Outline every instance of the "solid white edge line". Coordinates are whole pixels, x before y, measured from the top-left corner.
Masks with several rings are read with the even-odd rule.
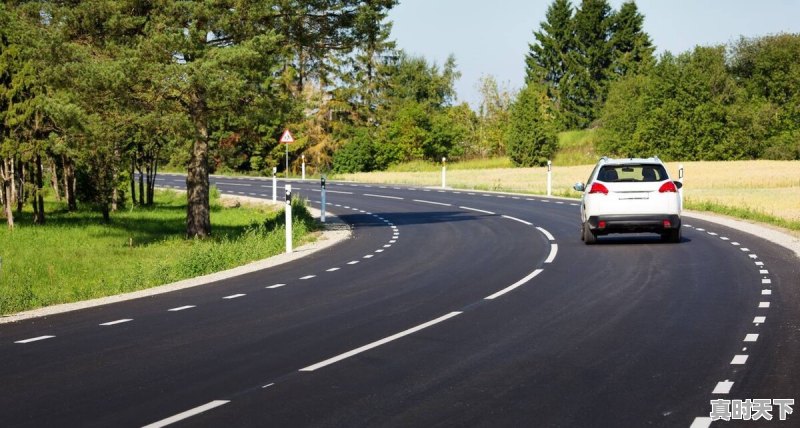
[[[546,238],[550,241],[554,241],[555,239],[553,235],[548,231],[544,229],[541,227],[536,227],[540,232],[544,234]]]
[[[526,225],[532,226],[533,224],[524,220],[515,217],[504,215],[502,215],[502,217],[507,219],[522,223]]]
[[[216,400],[186,411],[154,423],[145,426],[142,428],[161,428],[188,418],[229,403],[229,400]]]
[[[405,198],[399,197],[382,195],[368,194],[363,194],[363,196],[380,198],[391,199],[399,200],[403,200]]]
[[[48,339],[55,338],[55,336],[49,335],[44,335],[46,336],[41,336],[27,339],[23,340],[16,341],[13,343],[21,344],[25,344],[34,342]]]
[[[425,323],[385,338],[347,352],[313,365],[300,369],[301,372],[311,372],[351,357],[409,335],[434,325],[445,321],[463,313],[459,311],[455,311],[448,314]]]
[[[415,200],[411,200],[414,202],[429,204],[443,206],[452,206],[452,204],[443,203],[430,201],[413,199]]]
[[[473,211],[487,214],[494,215],[496,214],[493,212],[479,209],[467,207],[465,206],[460,206],[459,208],[461,209]]]
[[[707,428],[711,426],[712,421],[711,417],[705,416],[701,417],[696,417],[690,426],[690,428]]]
[[[501,290],[485,298],[485,300],[492,300],[505,294],[526,283],[532,279],[543,271],[543,269],[537,269],[528,275],[512,285]]]
[[[549,254],[547,258],[544,262],[546,264],[552,263],[554,260],[557,254],[558,250],[558,245],[556,244],[551,244],[551,249]]]
[[[103,326],[111,326],[128,322],[133,321],[133,319],[121,319],[119,320],[113,321],[100,324],[98,325]]]

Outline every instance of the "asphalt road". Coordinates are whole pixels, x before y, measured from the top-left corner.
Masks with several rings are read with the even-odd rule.
[[[324,427],[395,426],[676,427],[709,426],[710,399],[797,399],[800,394],[800,261],[787,250],[753,236],[714,224],[687,219],[681,244],[662,244],[656,235],[603,236],[595,247],[580,242],[576,201],[474,192],[328,182],[328,210],[354,227],[353,239],[302,259],[263,271],[172,293],[0,326],[0,425],[5,426],[70,426],[93,427],[185,426]],[[212,179],[222,192],[271,199],[271,180],[216,178]],[[295,192],[319,206],[319,182],[294,182]],[[800,426],[800,413],[778,422],[778,407],[771,409],[776,426]],[[183,177],[165,175],[159,185],[184,188]],[[742,426],[763,426],[764,419]]]

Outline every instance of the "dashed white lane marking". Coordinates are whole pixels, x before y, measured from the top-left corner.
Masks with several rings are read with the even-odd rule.
[[[382,195],[368,194],[364,194],[364,196],[371,197],[388,199],[401,200],[402,200],[405,198],[392,196]]]
[[[759,336],[759,334],[747,334],[745,337],[744,342],[756,342]]]
[[[330,272],[334,272],[340,270],[340,268],[339,267],[336,267],[328,269],[325,271]]]
[[[756,261],[755,264],[757,266],[764,266],[764,263],[760,261]]]
[[[744,252],[749,252],[750,250],[751,249],[747,248],[744,247],[739,249]]]
[[[717,384],[712,392],[712,394],[728,394],[734,383],[734,382],[729,381],[725,380],[727,381],[722,381],[717,383]]]
[[[381,253],[385,251],[386,250],[380,249],[376,250],[375,249],[375,253]]]
[[[16,341],[13,343],[21,344],[25,344],[54,338],[57,336],[49,335],[43,335],[45,336],[40,336],[32,338]]]
[[[550,241],[554,241],[555,239],[553,235],[548,231],[540,227],[536,227],[537,231],[538,230],[545,235],[546,238]]]
[[[768,289],[763,289],[761,294],[764,295],[770,295],[772,294],[772,290]]]
[[[364,259],[368,259],[374,257],[374,255],[372,254],[367,255],[363,256]]]
[[[490,211],[483,210],[475,208],[472,208],[464,206],[460,206],[459,208],[461,209],[478,212],[491,215],[495,215],[495,213]]]
[[[134,320],[132,319],[122,319],[114,321],[98,324],[101,326],[111,326],[129,322]]]
[[[547,258],[544,262],[546,264],[552,263],[556,256],[558,251],[558,245],[556,244],[551,244],[551,249],[549,254]]]
[[[194,305],[185,305],[187,306],[183,306],[170,309],[167,311],[174,312],[181,311],[197,307]]]
[[[229,400],[216,400],[178,414],[154,423],[148,425],[142,428],[161,428],[199,414],[213,409],[229,403]]]
[[[770,308],[770,302],[759,302],[759,308]]]
[[[523,285],[528,282],[543,271],[543,269],[537,269],[528,275],[517,282],[491,295],[486,297],[485,300],[492,300],[505,294]]]
[[[346,264],[350,265],[354,265],[359,263],[359,261],[351,261]]]
[[[570,203],[571,206],[579,206],[579,204],[575,203]]]
[[[392,244],[396,243],[398,241],[394,240],[390,240],[389,243]]]
[[[228,295],[230,296],[223,297],[223,299],[228,300],[230,300],[242,297],[246,295],[247,294],[238,293],[240,294]]]
[[[712,420],[710,417],[696,417],[693,422],[690,426],[690,428],[709,428],[711,424]]]
[[[735,355],[731,362],[729,363],[732,365],[741,365],[745,364],[748,358],[748,355]]]
[[[730,239],[727,237],[720,237],[720,239],[724,241],[728,241]]]
[[[413,199],[413,202],[423,203],[428,204],[442,206],[452,206],[452,204],[443,203],[430,201]]]
[[[262,389],[265,389],[275,385],[275,383],[272,383],[262,386]]]
[[[306,275],[308,276],[304,276],[299,279],[301,280],[306,280],[311,279],[316,277],[316,275]]]
[[[708,232],[707,231],[708,235],[713,236],[718,236],[718,234],[714,232]]]
[[[761,283],[764,284],[771,284],[771,279],[762,279]]]
[[[463,312],[456,311],[401,332],[350,351],[331,358],[299,370],[302,372],[311,372],[335,363],[391,342],[442,322],[461,314]]]
[[[706,230],[703,228],[696,228],[696,230],[702,232]]]
[[[758,316],[754,318],[753,323],[756,324],[761,324],[765,323],[766,317],[764,316]]]
[[[760,275],[761,274],[765,274],[763,275],[769,274],[769,271],[764,269],[763,269],[759,270]]]
[[[756,259],[759,257],[755,254],[750,254],[748,257],[752,259]]]
[[[731,245],[738,246],[742,245],[738,242],[731,242]]]
[[[382,247],[386,248],[389,248],[393,245],[389,244],[387,244]]]
[[[515,217],[504,215],[502,215],[502,217],[508,219],[527,225],[532,226],[533,224],[529,222]]]
[[[276,284],[266,287],[268,289],[274,289],[286,286],[286,284]]]

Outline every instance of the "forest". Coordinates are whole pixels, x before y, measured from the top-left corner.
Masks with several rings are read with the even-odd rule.
[[[800,34],[780,34],[741,39],[727,46],[699,46],[690,52],[655,54],[655,46],[643,26],[645,18],[631,1],[614,11],[606,0],[554,0],[548,7],[545,20],[532,28],[524,88],[505,88],[489,75],[479,82],[482,101],[476,109],[456,101],[457,57],[438,65],[397,48],[387,16],[397,0],[276,0],[156,1],[149,0],[15,1],[0,3],[0,168],[2,215],[13,229],[15,213],[31,206],[36,224],[46,222],[44,195],[64,201],[69,211],[81,204],[93,207],[107,218],[126,205],[152,205],[157,172],[165,168],[187,173],[187,238],[209,236],[209,173],[230,172],[266,175],[296,173],[303,155],[313,174],[380,170],[407,161],[464,160],[508,156],[516,166],[543,165],[558,150],[557,133],[577,129],[598,129],[598,151],[608,155],[651,156],[677,160],[800,159]],[[289,146],[289,172],[284,168],[284,146],[277,142],[284,129],[291,129],[297,141]]]

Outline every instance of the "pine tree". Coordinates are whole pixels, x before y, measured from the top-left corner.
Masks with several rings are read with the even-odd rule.
[[[623,4],[620,9],[612,18],[610,45],[612,60],[609,77],[613,79],[630,74],[639,74],[651,68],[656,63],[653,54],[654,48],[648,35],[643,30],[644,16],[639,13],[635,3],[630,1]]]

